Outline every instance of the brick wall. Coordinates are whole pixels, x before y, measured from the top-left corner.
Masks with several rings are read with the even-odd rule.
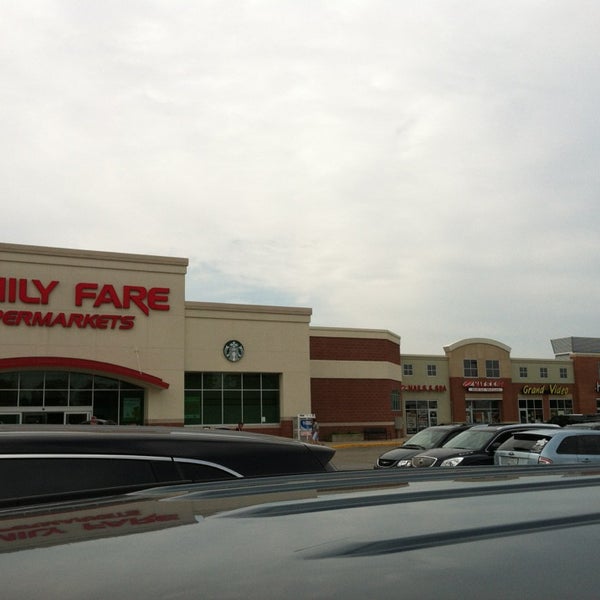
[[[574,412],[584,414],[596,414],[596,398],[600,397],[600,394],[596,392],[596,385],[600,378],[599,373],[600,357],[596,356],[590,357],[575,355],[573,358],[573,364],[576,394],[574,400]]]
[[[385,427],[390,437],[395,435],[393,423],[396,414],[391,411],[391,396],[392,390],[399,390],[399,382],[392,380],[366,379],[312,379],[311,384],[312,411],[321,425],[320,430],[322,439],[328,439],[331,433],[338,432],[362,432],[371,425],[382,427],[381,422],[386,423]],[[344,423],[344,426],[332,426],[327,423]]]
[[[379,339],[346,338],[326,337],[310,337],[310,360],[334,360],[357,361],[382,361],[400,365],[400,353],[398,344],[389,340]]]

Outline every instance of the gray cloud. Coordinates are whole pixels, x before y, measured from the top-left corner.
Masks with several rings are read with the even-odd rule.
[[[551,356],[550,337],[571,335],[598,336],[598,248],[599,126],[597,114],[600,58],[596,31],[600,10],[596,2],[448,1],[415,2],[373,1],[146,1],[83,3],[72,0],[5,1],[0,8],[1,137],[0,192],[4,200],[4,241],[21,243],[190,257],[187,299],[312,306],[314,325],[387,328],[401,335],[404,352],[439,353],[444,345],[465,337],[493,337],[511,346],[515,356]]]

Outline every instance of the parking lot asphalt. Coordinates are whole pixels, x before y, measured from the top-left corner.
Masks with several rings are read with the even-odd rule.
[[[333,465],[339,470],[357,470],[372,469],[377,458],[386,451],[399,446],[403,443],[403,439],[367,442],[343,443],[323,443],[337,451],[332,460]]]

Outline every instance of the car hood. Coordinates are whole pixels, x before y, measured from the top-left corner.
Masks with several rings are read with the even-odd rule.
[[[382,454],[379,458],[387,460],[396,460],[407,459],[426,451],[421,448],[418,449],[412,448],[397,447]]]
[[[465,456],[479,453],[482,451],[465,449],[455,448],[443,448],[433,448],[429,450],[419,452],[416,456],[423,456],[434,457],[443,460],[450,457],[459,456]]]
[[[525,595],[554,597],[572,594],[573,577],[577,578],[577,598],[594,598],[598,591],[594,555],[580,550],[593,545],[600,534],[600,516],[594,511],[600,502],[600,473],[583,469],[568,472],[555,468],[503,469],[496,467],[469,470],[469,476],[445,472],[439,477],[369,471],[355,474],[336,473],[163,488],[94,502],[0,512],[0,547],[3,572],[3,600],[46,600],[158,598],[197,599],[200,592],[203,597],[253,599],[292,597],[301,592],[312,598],[397,598],[397,590],[419,581],[420,597],[464,598],[464,583],[469,582],[471,596],[515,597]],[[565,573],[558,566],[568,567],[572,577],[531,577],[534,566],[549,565],[548,573]],[[499,566],[511,552],[510,578]],[[565,566],[565,555],[578,557]],[[456,583],[447,582],[450,567]],[[364,577],[368,571],[379,573],[377,577]],[[409,568],[397,568],[400,560]]]

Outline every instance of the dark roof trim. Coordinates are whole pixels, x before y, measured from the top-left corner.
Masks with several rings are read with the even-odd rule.
[[[169,389],[169,384],[158,377],[139,371],[118,365],[99,361],[66,357],[34,356],[36,357],[20,357],[0,359],[0,371],[5,371],[14,369],[49,368],[56,368],[70,370],[78,370],[94,372],[101,374],[109,375],[126,378],[134,381],[141,385],[150,386],[165,389]]]

